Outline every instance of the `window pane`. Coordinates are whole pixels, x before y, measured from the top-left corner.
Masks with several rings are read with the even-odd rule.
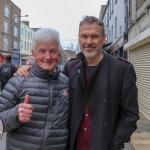
[[[24,50],[26,50],[26,40],[24,43]]]
[[[17,24],[18,22],[18,15],[16,14],[15,13],[14,20]]]
[[[14,26],[14,36],[17,37],[18,37],[18,27]]]
[[[14,41],[13,46],[14,49],[18,49],[18,42],[16,41]]]
[[[8,38],[6,37],[4,37],[4,41],[3,48],[5,51],[8,51]]]
[[[21,40],[21,49],[23,49],[23,40]]]
[[[8,33],[8,21],[4,20],[4,32],[7,33]]]
[[[4,10],[4,16],[8,18],[9,16],[9,10],[8,6],[5,5]]]

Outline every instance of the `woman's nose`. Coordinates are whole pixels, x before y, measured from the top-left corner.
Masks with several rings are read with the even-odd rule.
[[[48,50],[46,53],[46,56],[44,56],[48,59],[51,58],[51,54]]]

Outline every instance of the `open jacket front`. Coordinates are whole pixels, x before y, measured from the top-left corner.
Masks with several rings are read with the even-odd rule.
[[[128,62],[119,58],[114,57],[104,53],[104,57],[100,63],[96,73],[90,86],[87,90],[86,87],[86,80],[84,58],[83,54],[79,54],[78,58],[72,60],[67,63],[64,69],[64,73],[69,77],[70,99],[70,150],[75,150],[75,144],[77,133],[80,123],[82,119],[86,104],[88,104],[91,121],[92,128],[91,143],[91,150],[120,150],[124,146],[124,142],[128,142],[133,131],[137,128],[136,123],[139,118],[139,112],[137,99],[136,76],[132,65]]]

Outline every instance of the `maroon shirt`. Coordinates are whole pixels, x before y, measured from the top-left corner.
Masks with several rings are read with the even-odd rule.
[[[88,105],[86,105],[83,117],[80,124],[77,135],[76,140],[76,150],[90,150],[91,136],[91,121],[89,113]],[[86,68],[87,89],[88,89],[88,88],[92,82],[93,79],[95,74],[96,74],[96,71],[98,67],[98,65],[96,66],[91,66]]]
[[[76,150],[90,150],[91,133],[91,122],[89,114],[88,106],[86,104],[86,106],[85,110],[84,115],[80,124],[77,136],[76,143]]]

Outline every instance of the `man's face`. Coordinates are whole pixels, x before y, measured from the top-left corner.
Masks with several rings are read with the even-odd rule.
[[[79,43],[81,51],[82,51],[86,58],[92,58],[96,56],[100,51],[102,47],[103,43],[105,39],[105,37],[102,32],[102,27],[98,25],[95,23],[87,23],[80,26],[78,38],[79,39]]]
[[[59,51],[57,43],[54,41],[45,42],[41,41],[38,41],[36,46],[35,50],[31,51],[33,52],[33,55],[39,67],[45,70],[48,70],[50,74],[51,73],[55,70],[54,69],[58,62],[60,55],[60,51]]]

